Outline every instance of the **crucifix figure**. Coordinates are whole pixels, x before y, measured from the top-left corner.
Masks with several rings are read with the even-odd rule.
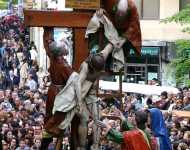
[[[51,85],[54,90],[56,89],[56,91],[51,98],[54,99],[56,94],[61,90],[69,77],[72,74],[73,70],[78,71],[78,70],[80,66],[88,56],[89,51],[88,46],[89,46],[88,41],[88,39],[84,38],[86,30],[87,27],[89,22],[93,16],[94,12],[81,12],[83,11],[77,12],[78,11],[70,12],[62,11],[42,10],[24,10],[24,14],[25,22],[26,26],[35,27],[44,27],[44,45],[47,53],[49,57],[52,57],[50,59],[54,57],[50,52],[49,54],[49,45],[54,41],[53,38],[53,27],[64,27],[73,28],[74,36],[74,52],[72,69],[68,66],[70,74],[69,72],[60,82],[56,81],[52,81],[52,82],[55,86]],[[71,149],[76,149],[79,145],[78,130],[78,126],[76,126],[77,122],[79,122],[79,118],[75,116],[72,123],[75,126],[72,126],[72,139],[74,139],[74,143],[71,144]],[[113,24],[116,29],[120,30],[121,33],[125,31],[126,31],[128,22],[127,20],[122,24],[118,25],[115,21],[114,17],[111,13],[107,13],[105,14]],[[45,124],[45,128],[49,131],[51,132],[50,125],[54,123],[58,125],[60,121],[64,120],[64,113],[61,114],[63,114],[61,118],[55,121],[56,122],[46,119],[45,123],[46,122],[50,122]],[[103,29],[99,29],[99,45],[102,41],[102,35],[100,31]],[[52,132],[60,133],[59,129],[57,129]],[[50,71],[53,77],[56,73],[52,71],[53,72]],[[52,105],[51,103],[47,108],[51,109]],[[49,114],[49,118],[54,118],[54,116]],[[59,87],[55,85],[62,85],[62,87]],[[62,46],[58,44],[59,49]],[[53,68],[57,66],[52,65],[51,65]],[[57,69],[60,71],[59,66]],[[100,28],[101,28],[103,27],[101,24]],[[53,22],[52,18],[54,18]],[[100,48],[101,50],[101,45]]]

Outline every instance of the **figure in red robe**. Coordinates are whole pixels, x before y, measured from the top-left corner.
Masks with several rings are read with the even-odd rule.
[[[115,23],[120,24],[125,24],[127,29],[125,33],[122,35],[123,39],[117,42],[121,48],[123,46],[125,56],[127,56],[129,53],[131,49],[135,52],[137,56],[141,56],[141,49],[142,45],[141,34],[140,24],[139,15],[137,11],[137,9],[133,1],[131,0],[118,0],[120,1],[114,0],[101,0],[101,9],[96,13],[100,16],[102,16],[105,11],[108,12],[114,13],[115,15]]]

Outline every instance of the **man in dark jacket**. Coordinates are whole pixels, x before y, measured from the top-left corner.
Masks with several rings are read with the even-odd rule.
[[[9,54],[7,53],[5,58],[3,60],[3,66],[5,70],[5,75],[8,76],[9,74],[9,72],[11,68],[11,61],[9,59]]]
[[[19,78],[15,76],[14,75],[13,71],[12,70],[9,72],[9,76],[7,78],[6,83],[6,87],[14,86],[15,85],[19,86]]]
[[[37,78],[36,69],[36,64],[32,64],[32,68],[29,70],[29,74],[32,74],[33,75],[33,79],[37,82],[36,83],[38,82]]]
[[[19,78],[20,78],[20,71],[17,67],[17,66],[16,62],[13,62],[12,67],[13,72],[14,76],[15,76]]]
[[[31,59],[31,56],[29,51],[26,46],[25,48],[24,46],[23,51],[23,53],[26,57],[28,61],[29,63]]]

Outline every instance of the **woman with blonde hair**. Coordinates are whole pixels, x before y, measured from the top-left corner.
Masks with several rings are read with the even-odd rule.
[[[183,138],[187,141],[189,147],[190,145],[190,131],[186,131]]]
[[[6,84],[4,76],[2,72],[0,72],[0,88],[1,90],[5,90],[5,82]]]
[[[17,52],[17,57],[19,60],[19,64],[24,58],[24,57],[22,45],[19,45]]]
[[[179,144],[177,149],[180,150],[184,150],[188,149],[188,147],[185,143],[181,143]]]
[[[35,74],[37,74],[38,84],[39,86],[43,81],[44,76],[45,78],[45,73],[43,72],[43,68],[41,67],[39,67],[39,71]]]
[[[24,58],[20,63],[19,70],[20,68],[20,78],[25,81],[28,77],[28,71],[29,67],[28,66],[28,62],[26,57],[24,54]]]

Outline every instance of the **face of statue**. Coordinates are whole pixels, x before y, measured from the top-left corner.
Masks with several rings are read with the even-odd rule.
[[[115,20],[117,24],[121,24],[125,21],[127,17],[128,3],[126,0],[120,0],[119,4],[118,5],[117,10],[115,14]]]
[[[61,41],[57,41],[57,46],[60,47],[61,47],[61,55],[65,56],[69,54],[69,52],[65,47],[65,46]]]
[[[115,13],[115,21],[117,24],[121,24],[125,21],[127,17],[127,13],[122,13],[118,11]]]

